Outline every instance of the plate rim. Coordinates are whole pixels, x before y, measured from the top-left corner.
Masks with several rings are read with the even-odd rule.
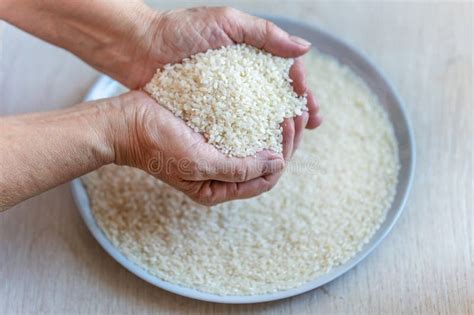
[[[302,22],[293,18],[267,15],[259,15],[276,23],[281,22],[290,23],[302,28],[308,28],[335,42],[359,57],[381,77],[396,101],[406,128],[409,151],[408,179],[406,184],[399,193],[397,186],[397,193],[402,195],[398,208],[393,216],[384,220],[382,224],[388,222],[384,230],[380,231],[382,227],[372,236],[359,252],[345,263],[334,268],[329,272],[294,288],[265,294],[253,295],[221,295],[204,292],[169,282],[152,275],[144,269],[127,258],[108,239],[93,217],[87,193],[79,177],[71,181],[71,188],[74,200],[82,218],[91,233],[104,250],[120,264],[133,274],[151,284],[167,291],[186,297],[208,302],[235,304],[244,304],[268,302],[292,297],[315,289],[330,282],[346,273],[358,264],[376,249],[391,231],[404,210],[412,189],[416,160],[416,148],[412,126],[403,101],[392,83],[381,69],[373,63],[371,59],[362,51],[324,29],[312,23]],[[117,82],[102,74],[88,92],[84,100],[95,99],[94,95],[100,90],[116,88]]]

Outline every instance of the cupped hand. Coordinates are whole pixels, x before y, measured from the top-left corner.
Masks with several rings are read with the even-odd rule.
[[[260,152],[255,157],[239,158],[228,157],[219,152],[215,147],[207,143],[203,136],[191,130],[181,119],[174,116],[170,111],[159,105],[145,93],[140,91],[133,91],[109,100],[118,104],[123,110],[120,118],[110,123],[114,136],[113,144],[115,155],[115,163],[133,166],[142,169],[183,192],[199,203],[206,205],[212,205],[230,200],[253,197],[271,189],[276,183],[285,163],[282,155],[267,151]],[[117,125],[125,126],[121,131],[117,132]]]
[[[167,64],[179,63],[183,59],[200,52],[238,43],[245,43],[285,58],[296,58],[289,74],[295,91],[299,95],[306,94],[308,111],[299,116],[287,119],[282,123],[283,131],[283,155],[266,151],[259,153],[257,157],[239,158],[229,158],[207,143],[202,135],[194,132],[182,121],[141,92],[133,92],[123,96],[125,104],[138,104],[129,107],[127,116],[128,133],[117,147],[116,163],[139,167],[187,194],[193,199],[203,204],[210,205],[230,200],[256,196],[272,188],[279,179],[286,161],[290,160],[301,139],[304,128],[315,128],[322,122],[312,92],[306,87],[304,67],[301,56],[310,50],[310,44],[304,40],[288,34],[269,21],[252,16],[231,8],[199,8],[160,12],[149,9],[140,9],[141,24],[145,25],[139,33],[135,27],[131,36],[126,36],[122,46],[123,54],[129,54],[125,59],[131,60],[128,67],[111,71],[112,76],[132,89],[141,88],[151,79],[157,69]]]
[[[178,63],[183,59],[197,53],[238,43],[245,43],[264,50],[278,56],[289,58],[296,58],[290,72],[295,92],[300,95],[307,94],[307,103],[308,111],[297,117],[285,120],[283,124],[284,154],[286,160],[290,159],[298,145],[304,128],[312,129],[317,127],[321,122],[321,118],[318,113],[318,106],[311,92],[306,85],[305,78],[305,71],[301,56],[310,50],[310,43],[300,38],[290,35],[269,21],[246,14],[238,10],[227,7],[212,8],[203,7],[197,8],[158,12],[150,10],[145,16],[149,16],[146,30],[143,35],[136,39],[141,43],[130,41],[128,46],[139,45],[140,49],[135,49],[134,63],[120,80],[132,88],[143,87],[152,77],[156,69],[168,64]]]

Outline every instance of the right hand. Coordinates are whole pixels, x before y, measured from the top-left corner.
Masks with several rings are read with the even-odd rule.
[[[112,129],[115,163],[140,168],[181,191],[197,202],[204,205],[211,205],[235,199],[249,198],[260,194],[271,189],[276,183],[285,164],[283,155],[268,151],[261,151],[255,157],[237,158],[228,157],[221,153],[213,146],[207,143],[202,135],[191,130],[185,122],[157,103],[145,93],[140,91],[133,91],[108,100],[119,104],[122,116],[112,121],[110,125]],[[125,128],[117,132],[116,128],[121,125]]]

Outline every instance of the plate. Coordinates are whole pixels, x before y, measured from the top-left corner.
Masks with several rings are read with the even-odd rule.
[[[265,16],[270,20],[292,34],[308,39],[321,52],[335,57],[339,62],[348,66],[365,81],[378,98],[388,115],[394,129],[399,148],[400,169],[395,198],[382,225],[365,246],[351,259],[345,263],[332,269],[329,273],[318,277],[296,288],[262,295],[242,296],[222,296],[203,292],[164,281],[150,274],[139,266],[126,258],[107,238],[97,224],[91,210],[87,193],[79,178],[74,180],[71,185],[74,198],[82,217],[90,231],[107,253],[128,270],[149,283],[168,291],[187,297],[205,301],[238,304],[264,302],[282,299],[297,295],[312,290],[325,284],[342,275],[360,262],[375,249],[391,230],[402,212],[408,197],[414,175],[415,159],[415,146],[412,130],[401,100],[390,83],[379,69],[362,53],[333,35],[314,26],[285,18]],[[102,75],[92,87],[84,100],[90,100],[108,97],[119,94],[125,90],[122,86],[108,77]]]

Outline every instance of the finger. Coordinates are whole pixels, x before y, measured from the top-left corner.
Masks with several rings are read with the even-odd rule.
[[[308,112],[304,111],[301,116],[296,116],[294,119],[294,125],[295,133],[293,147],[292,155],[294,154],[300,143],[301,142],[304,129],[307,124],[308,119],[309,115]]]
[[[193,199],[197,202],[208,206],[212,206],[224,202],[239,199],[244,199],[254,197],[268,191],[274,187],[280,176],[281,172],[272,175],[259,177],[246,182],[226,182],[211,180],[203,182],[199,191]]]
[[[292,83],[293,88],[296,93],[296,94],[300,96],[305,94],[307,87],[306,88],[305,75],[304,66],[303,61],[301,57],[297,58],[296,58],[291,68],[290,69],[289,75],[293,82]]]
[[[268,175],[281,170],[284,168],[285,162],[282,155],[268,150],[261,151],[254,156],[244,157],[246,158],[228,157],[216,150],[213,154],[204,159],[202,159],[198,166],[198,170],[192,180],[202,181],[207,180],[216,180],[226,182],[245,182],[261,176]]]
[[[246,43],[250,45],[267,51],[275,55],[287,58],[292,58],[300,56],[306,53],[310,48],[311,44],[310,42],[296,36],[291,36],[283,30],[270,21],[255,17],[234,9],[227,9],[231,19],[237,18],[238,28],[233,25],[229,25],[226,30],[226,32],[235,42],[242,43]]]
[[[307,100],[308,116],[309,114],[308,120],[306,126],[307,129],[313,129],[317,127],[321,124],[322,120],[322,116],[319,112],[319,105],[316,101],[313,94],[309,89],[307,92]]]
[[[319,112],[319,106],[316,101],[312,92],[308,89],[306,84],[303,60],[301,58],[297,58],[294,63],[290,71],[290,77],[293,81],[293,87],[296,93],[299,95],[307,94],[307,106],[308,110],[305,127],[309,129],[313,129],[321,124],[321,115],[317,112]]]
[[[292,118],[286,118],[283,123],[282,125],[283,131],[282,130],[283,139],[282,143],[283,149],[283,156],[285,160],[285,161],[289,161],[291,157],[293,150],[293,145],[295,133],[294,124],[294,119]]]

